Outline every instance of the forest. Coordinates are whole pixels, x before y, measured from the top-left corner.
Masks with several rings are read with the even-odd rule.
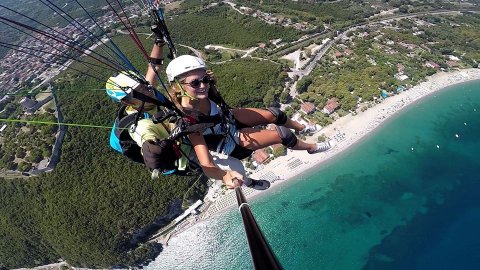
[[[189,13],[181,14],[168,21],[172,34],[172,38],[179,43],[188,45],[198,49],[203,49],[207,44],[226,45],[235,48],[240,48],[244,49],[249,47],[256,46],[261,42],[268,43],[270,39],[275,39],[280,37],[286,41],[292,41],[297,39],[302,35],[292,29],[274,25],[268,25],[249,16],[240,14],[223,5]]]

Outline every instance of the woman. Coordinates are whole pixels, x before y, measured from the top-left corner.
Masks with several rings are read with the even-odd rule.
[[[186,111],[191,111],[206,115],[214,115],[221,114],[226,121],[202,133],[190,134],[189,138],[193,146],[199,162],[205,174],[209,177],[217,179],[222,179],[229,189],[242,184],[242,177],[237,171],[225,171],[216,166],[209,151],[213,151],[241,159],[251,155],[254,150],[281,143],[289,149],[298,150],[305,150],[312,154],[325,151],[333,147],[333,141],[313,144],[298,140],[290,129],[300,132],[308,132],[312,128],[288,119],[283,112],[276,108],[270,108],[266,110],[250,108],[237,108],[228,110],[217,96],[214,81],[203,60],[197,57],[187,55],[183,55],[171,61],[167,67],[166,71],[168,79],[171,85],[171,94],[176,97],[177,105],[181,107]],[[276,124],[276,130],[253,128],[256,126],[269,124]],[[241,181],[233,181],[237,178]]]
[[[124,105],[120,110],[111,133],[110,142],[111,147],[134,161],[144,163],[152,172],[152,179],[156,179],[162,174],[169,174],[173,173],[182,175],[192,173],[196,170],[195,162],[190,162],[196,157],[194,153],[190,154],[191,147],[189,143],[180,145],[181,155],[178,151],[174,151],[165,145],[166,139],[175,126],[171,123],[155,123],[152,118],[158,111],[157,105],[134,98],[133,91],[146,97],[162,99],[157,96],[158,92],[134,79],[135,73],[123,72],[110,77],[106,84],[106,92],[113,100]],[[237,159],[224,155],[213,153],[213,159],[217,167],[227,171],[234,171],[238,179],[243,179],[244,171],[243,164]],[[162,61],[163,50],[162,49],[163,43],[155,42],[150,56],[154,65],[149,65],[144,79],[153,87],[156,83],[156,76],[154,68],[158,70]],[[245,184],[256,189],[268,189],[268,182],[245,178]],[[142,114],[138,119],[136,113]],[[136,128],[130,128],[133,123]],[[220,180],[221,178],[211,177]]]

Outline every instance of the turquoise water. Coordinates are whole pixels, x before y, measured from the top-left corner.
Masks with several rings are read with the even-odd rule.
[[[272,188],[250,202],[254,214],[265,235],[285,269],[480,269],[480,234],[476,231],[480,226],[480,199],[477,195],[480,188],[480,80],[451,87],[428,97],[409,107],[380,127],[374,134],[330,162],[303,176]],[[174,238],[157,258],[146,269],[253,269],[240,215],[235,208],[211,220],[200,223]]]

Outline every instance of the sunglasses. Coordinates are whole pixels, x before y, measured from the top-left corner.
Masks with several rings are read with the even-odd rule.
[[[191,86],[193,88],[198,88],[200,87],[202,83],[207,84],[208,84],[213,81],[211,77],[209,75],[205,75],[203,78],[199,79],[195,79],[189,82],[182,82],[182,84],[187,84]]]

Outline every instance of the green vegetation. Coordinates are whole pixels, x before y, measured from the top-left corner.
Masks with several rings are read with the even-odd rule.
[[[250,59],[241,59],[218,65],[212,65],[211,67],[215,74],[220,92],[228,104],[233,107],[258,107],[262,108],[266,106],[271,106],[277,104],[279,96],[282,91],[285,78],[282,70],[285,68],[280,65],[267,61],[262,61]]]
[[[8,180],[0,178],[0,211],[0,239],[0,269],[7,269],[45,264],[56,261],[59,257],[48,243],[45,242],[38,228],[38,222],[43,218],[36,215],[41,213],[36,211],[37,205],[41,202],[40,198],[39,181],[23,181],[19,179]]]
[[[287,148],[285,146],[281,145],[277,147],[272,151],[273,153],[274,158],[278,158],[277,157],[286,155],[287,151]]]
[[[16,169],[20,171],[27,171],[31,169],[33,163],[37,163],[46,158],[50,157],[52,148],[55,141],[55,136],[57,129],[57,125],[39,125],[19,123],[9,124],[2,134],[3,137],[8,138],[15,138],[15,140],[5,140],[0,149],[0,168],[9,169],[9,170]],[[35,115],[29,116],[24,120],[35,121],[56,122],[56,118],[51,114],[45,114],[41,115]],[[20,161],[14,162],[15,158],[23,159]]]
[[[240,0],[239,3],[248,7],[261,10],[265,12],[286,16],[292,19],[293,22],[298,22],[305,21],[310,22],[316,25],[321,25],[324,23],[330,24],[345,25],[350,22],[357,20],[361,20],[374,14],[375,12],[370,3],[366,1],[335,1],[331,3],[328,1],[314,1],[313,3],[310,1],[293,1],[271,0],[262,1],[261,3],[244,0]]]
[[[219,6],[192,13],[182,14],[172,20],[167,22],[172,34],[174,41],[179,43],[184,44],[200,49],[209,44],[222,44],[239,48],[246,48],[256,46],[261,42],[267,42],[272,39],[281,38],[287,41],[292,41],[300,37],[300,34],[290,28],[285,28],[280,26],[268,25],[259,20],[249,16],[242,15],[226,6],[221,5]]]
[[[478,49],[480,34],[476,29],[480,26],[480,14],[466,14],[461,16],[453,16],[437,17],[427,16],[423,19],[433,24],[418,25],[413,20],[403,19],[395,24],[401,29],[386,29],[382,27],[371,27],[349,35],[350,39],[342,44],[338,44],[330,50],[329,56],[323,58],[312,75],[313,81],[309,84],[310,78],[299,80],[297,88],[300,93],[299,98],[304,101],[311,101],[319,107],[324,106],[327,99],[337,96],[342,110],[347,111],[356,109],[358,100],[367,101],[372,101],[379,96],[382,90],[392,93],[396,92],[397,87],[401,85],[406,86],[417,84],[427,76],[436,73],[436,69],[428,66],[428,62],[438,64],[439,68],[470,67],[477,67],[480,54]],[[397,79],[396,74],[409,76],[403,80]],[[307,84],[308,88],[301,94]],[[336,51],[342,54],[335,55]],[[456,58],[460,60],[451,61]]]

